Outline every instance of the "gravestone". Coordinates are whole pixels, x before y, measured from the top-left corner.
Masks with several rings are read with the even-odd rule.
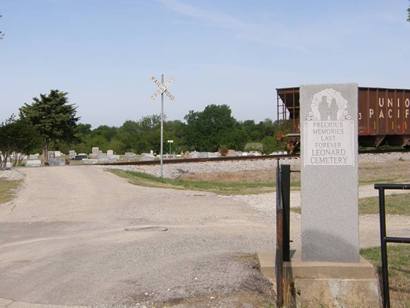
[[[359,262],[358,181],[358,132],[357,128],[358,102],[358,88],[356,84],[331,84],[327,85],[302,86],[300,90],[301,148],[301,177],[302,261],[347,262]]]
[[[153,154],[149,153],[143,153],[140,155],[140,159],[138,160],[145,161],[155,160],[155,156]]]
[[[75,158],[77,155],[76,151],[74,150],[69,150],[69,159],[75,159]]]
[[[29,159],[31,160],[27,160],[25,164],[26,167],[41,167],[41,160],[37,159]]]
[[[208,152],[198,152],[198,158],[208,158]]]
[[[136,153],[130,152],[125,152],[124,156],[123,157],[124,160],[128,161],[137,160],[138,156]]]
[[[100,147],[92,147],[92,151],[89,156],[90,159],[98,159],[99,157],[100,153],[102,153],[99,148]]]
[[[30,154],[28,158],[30,160],[38,160],[40,156],[39,154]]]

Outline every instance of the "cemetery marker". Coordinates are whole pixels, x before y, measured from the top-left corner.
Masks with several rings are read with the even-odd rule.
[[[358,181],[358,134],[357,129],[358,88],[356,84],[328,84],[330,85],[302,86],[300,91],[301,131],[301,153],[302,163],[301,167],[302,233],[302,261],[351,262],[359,262]]]

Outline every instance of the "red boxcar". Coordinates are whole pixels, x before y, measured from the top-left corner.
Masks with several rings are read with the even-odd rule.
[[[410,147],[410,89],[397,89],[381,88],[359,87],[358,93],[359,145],[369,147],[377,147],[383,145]],[[277,119],[282,120],[290,120],[292,124],[292,133],[296,136],[299,132],[299,87],[293,87],[291,88],[281,88],[277,89]]]

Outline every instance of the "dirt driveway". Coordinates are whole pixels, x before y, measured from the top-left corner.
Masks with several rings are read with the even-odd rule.
[[[258,251],[273,251],[274,235],[274,198],[266,195],[242,196],[219,196],[211,193],[141,187],[132,185],[97,166],[72,166],[43,168],[21,169],[26,175],[24,184],[16,199],[10,204],[0,206],[0,308],[4,304],[9,308],[18,307],[22,303],[31,303],[65,305],[147,305],[178,304],[199,307],[205,306],[240,307],[247,303],[249,307],[265,306],[271,297],[269,283],[262,277],[252,254]],[[362,246],[374,246],[378,244],[378,219],[375,214],[360,217],[360,236]],[[389,229],[398,235],[410,232],[410,221],[408,216],[389,217]],[[300,215],[291,212],[291,230],[294,248],[300,246]]]
[[[272,250],[273,236],[272,217],[250,207],[246,203],[221,197],[209,193],[155,189],[134,186],[98,167],[87,166],[22,169],[27,177],[17,199],[10,204],[0,207],[0,299],[0,307],[3,301],[66,305],[125,304],[150,303],[192,303],[198,305],[197,299],[202,298],[204,303],[219,300],[221,304],[229,295],[244,292],[259,294],[268,292],[269,286],[256,269],[254,259],[249,255],[260,250]]]

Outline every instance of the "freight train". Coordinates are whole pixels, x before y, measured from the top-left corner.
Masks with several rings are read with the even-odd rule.
[[[410,148],[410,89],[375,88],[373,87],[358,87],[358,119],[359,147],[372,147],[377,148],[383,146]],[[298,148],[300,127],[299,116],[299,87],[277,88],[277,119],[291,122],[291,132],[288,136],[288,149],[291,152]]]

